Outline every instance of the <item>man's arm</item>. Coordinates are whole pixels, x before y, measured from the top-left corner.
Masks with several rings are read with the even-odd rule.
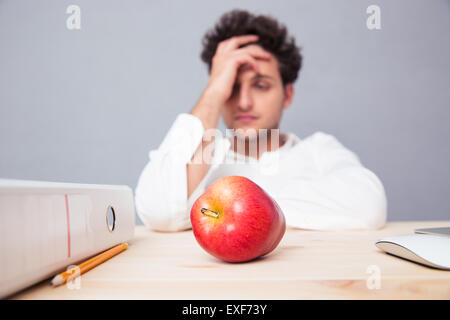
[[[238,70],[244,64],[249,64],[258,74],[258,67],[256,63],[256,59],[269,59],[270,55],[261,48],[256,46],[250,47],[238,48],[242,45],[252,42],[257,41],[258,37],[254,35],[245,35],[230,38],[219,43],[216,53],[212,60],[211,74],[209,83],[198,102],[190,113],[200,119],[204,127],[205,131],[216,128],[220,117],[221,110],[231,95]],[[191,163],[186,164],[187,176],[187,192],[189,197],[200,183],[210,169],[210,163],[203,161],[200,163]],[[204,159],[202,152],[204,149],[213,150],[207,146],[215,140],[205,137],[191,160],[197,157]]]
[[[202,138],[206,130],[216,128],[219,120],[221,109],[231,95],[238,68],[245,63],[250,64],[257,70],[255,59],[269,59],[270,55],[261,48],[255,47],[237,48],[243,44],[258,40],[253,36],[239,36],[224,41],[220,43],[213,60],[210,80],[207,87],[190,114],[180,114],[157,150],[152,150],[149,154],[150,159],[140,176],[135,192],[136,211],[144,224],[156,230],[165,231],[176,231],[190,228],[188,200],[207,173],[210,167],[210,163],[204,162],[197,164],[190,161],[208,145],[213,142]]]
[[[187,212],[186,163],[188,163],[196,149],[201,142],[204,130],[202,124],[198,118],[192,115],[185,113],[178,115],[162,142],[158,148],[149,152],[149,161],[144,168],[139,178],[137,186],[135,190],[135,201],[137,214],[145,225],[155,230],[164,231],[176,231],[190,228],[189,214]]]

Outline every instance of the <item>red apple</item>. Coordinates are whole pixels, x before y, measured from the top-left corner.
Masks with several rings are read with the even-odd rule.
[[[228,262],[241,262],[251,260],[269,253],[275,249],[281,240],[286,230],[285,217],[277,203],[260,187],[249,179],[241,176],[228,176],[217,180],[196,200],[192,207],[190,216],[194,235],[201,247],[213,256]]]

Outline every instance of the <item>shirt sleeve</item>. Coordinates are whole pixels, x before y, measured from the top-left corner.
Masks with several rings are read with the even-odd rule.
[[[201,120],[194,115],[182,113],[176,119],[158,149],[149,152],[149,160],[139,178],[135,193],[136,212],[145,225],[155,230],[164,231],[176,231],[191,228],[190,218],[187,209],[188,205],[187,192],[187,177],[186,166],[192,157],[201,142],[204,130]]]
[[[383,227],[386,221],[387,211],[387,202],[385,192],[382,183],[374,173],[362,166],[357,156],[339,143],[333,136],[319,132],[313,135],[307,143],[315,163],[316,174],[307,179],[298,177],[294,174],[283,186],[274,197],[286,216],[286,221],[289,226],[306,229],[323,230],[369,229],[377,229]]]

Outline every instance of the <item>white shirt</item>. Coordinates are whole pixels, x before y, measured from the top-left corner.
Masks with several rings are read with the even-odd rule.
[[[235,153],[230,147],[230,141],[226,138],[216,139],[212,164],[208,172],[188,199],[187,192],[187,177],[186,166],[199,146],[203,137],[204,129],[200,119],[190,114],[183,113],[178,116],[158,149],[149,152],[150,160],[141,174],[135,192],[136,208],[138,215],[145,225],[158,231],[177,231],[191,228],[190,211],[193,204],[212,182],[221,177],[233,175],[245,176],[260,186],[278,203],[284,214],[288,226],[305,229],[326,230],[359,229],[376,229],[384,226],[387,214],[387,202],[383,185],[374,173],[362,166],[356,154],[348,150],[331,135],[318,132],[302,140],[292,133],[287,134],[287,141],[276,151],[263,153],[259,160]],[[247,163],[228,161],[231,159],[247,159]]]

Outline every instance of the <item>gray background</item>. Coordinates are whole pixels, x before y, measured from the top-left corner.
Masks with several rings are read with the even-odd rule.
[[[450,218],[450,172],[448,168],[450,157],[450,104],[450,1],[316,1],[122,1],[0,1],[0,177],[50,181],[130,185],[134,190],[140,172],[146,164],[149,150],[157,148],[177,114],[189,111],[198,99],[208,80],[207,70],[200,60],[201,38],[223,12],[236,8],[248,9],[256,13],[270,14],[285,24],[303,48],[304,66],[295,87],[296,93],[293,104],[285,114],[281,130],[294,132],[302,138],[320,130],[334,135],[346,146],[357,153],[364,164],[378,175],[385,186],[388,198],[388,220],[433,220]],[[371,31],[366,28],[366,9],[371,3],[381,6],[381,30]],[[66,27],[66,9],[71,3],[81,6],[81,30],[70,31]]]

